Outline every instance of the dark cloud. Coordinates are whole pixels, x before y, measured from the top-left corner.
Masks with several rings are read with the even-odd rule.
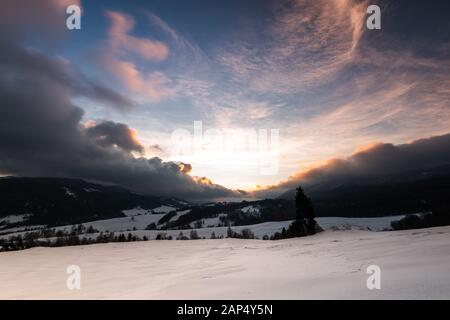
[[[144,150],[144,148],[137,139],[135,131],[131,129],[126,125],[121,123],[117,123],[110,121],[106,121],[87,128],[86,131],[89,136],[99,144],[106,147],[116,147],[120,148],[125,151],[129,152],[136,151],[142,153]]]
[[[50,58],[37,51],[22,48],[8,41],[3,41],[0,37],[0,49],[1,71],[13,77],[19,77],[23,75],[39,77],[56,82],[64,86],[65,89],[69,90],[72,96],[83,96],[116,108],[122,110],[130,109],[134,105],[133,101],[117,93],[111,89],[95,82],[87,78],[76,70],[68,61],[61,58]]]
[[[40,1],[18,0],[6,0],[1,3],[0,18],[0,49],[1,71],[11,76],[32,75],[50,79],[64,85],[65,89],[70,90],[70,94],[74,97],[80,96],[95,100],[105,105],[121,110],[131,109],[136,104],[132,100],[118,93],[109,87],[91,80],[78,71],[69,61],[59,57],[50,57],[35,50],[24,48],[18,45],[25,37],[31,37],[38,42],[54,43],[68,32],[66,25],[66,7],[73,4],[80,5],[79,0],[56,0]]]
[[[0,31],[0,172],[4,174],[30,176],[72,177],[111,184],[119,184],[141,193],[195,199],[209,199],[217,197],[235,196],[236,192],[212,183],[204,183],[196,180],[180,169],[179,164],[172,162],[164,162],[159,158],[134,157],[132,151],[142,152],[143,148],[131,128],[124,124],[106,121],[90,126],[83,125],[84,111],[73,103],[74,97],[81,96],[123,108],[132,104],[128,99],[86,78],[64,59],[49,57],[39,52],[24,48],[19,45],[19,37],[16,42],[5,40]],[[12,1],[6,4],[13,6]]]
[[[63,81],[58,81],[44,73],[27,73],[25,68],[22,72],[10,73],[0,73],[0,172],[28,176],[54,176],[75,177],[99,182],[119,184],[142,193],[203,199],[233,195],[234,192],[218,185],[201,183],[181,171],[177,163],[165,162],[158,158],[134,158],[130,151],[142,151],[142,146],[133,136],[130,128],[123,124],[111,122],[103,122],[87,128],[80,124],[84,114],[83,110],[72,103],[71,88]],[[5,65],[0,60],[0,69],[5,69]],[[7,68],[12,68],[10,64]]]
[[[331,159],[324,165],[295,174],[286,181],[258,192],[259,196],[278,195],[295,187],[300,184],[312,191],[326,191],[342,185],[352,186],[382,183],[388,177],[403,175],[401,179],[408,179],[408,173],[419,170],[425,172],[430,169],[450,164],[450,134],[432,137],[414,141],[406,144],[396,145],[385,143],[374,144],[362,149],[345,159]]]

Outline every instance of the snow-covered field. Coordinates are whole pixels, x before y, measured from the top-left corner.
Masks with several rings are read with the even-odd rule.
[[[351,229],[368,229],[374,231],[381,231],[391,229],[391,222],[396,221],[402,219],[405,215],[398,215],[394,216],[390,216],[370,218],[356,218],[334,217],[320,217],[315,219],[321,227],[326,230],[331,229],[338,229],[342,230]]]
[[[30,215],[24,214],[20,215],[9,215],[5,217],[0,218],[0,223],[13,223],[22,222],[26,220],[29,216]]]
[[[92,227],[100,232],[113,232],[117,235],[123,233],[135,235],[141,237],[145,236],[150,239],[155,239],[158,234],[163,234],[176,238],[182,232],[185,236],[189,236],[191,230],[144,230],[151,223],[157,223],[166,213],[155,214],[151,214],[142,209],[133,209],[126,212],[127,217],[115,218],[84,223],[85,227]],[[325,230],[364,230],[381,231],[389,229],[391,221],[400,220],[404,215],[371,218],[320,217],[316,219],[319,225]],[[244,229],[249,229],[254,233],[256,237],[261,238],[265,235],[270,236],[277,232],[281,232],[282,228],[287,228],[292,221],[278,221],[242,226],[232,226],[233,231],[240,232]],[[217,227],[221,223],[219,217],[213,218],[203,219],[203,228],[197,228],[196,230],[199,236],[209,238],[213,232],[218,237],[227,235],[227,227]],[[0,230],[0,238],[7,238],[13,235],[23,235],[27,232],[23,231],[24,227]],[[170,221],[174,221],[190,210],[178,211],[176,216],[172,217]],[[81,236],[86,238],[95,239],[100,233],[84,234]],[[54,228],[58,230],[70,231],[73,225],[69,225]],[[190,225],[193,229],[196,223],[191,223]],[[43,226],[34,226],[42,228]]]
[[[108,231],[123,231],[132,230],[135,228],[138,230],[144,230],[149,224],[153,223],[157,223],[166,214],[163,213],[159,214],[153,214],[135,215],[128,217],[115,218],[103,220],[99,220],[91,222],[83,223],[83,225],[87,227],[91,226],[96,229],[103,232]],[[54,228],[57,230],[63,230],[70,231],[72,225],[67,226],[63,226]]]
[[[51,248],[34,248],[29,250],[0,253],[0,299],[7,299],[84,299],[166,299],[314,299],[435,299],[450,298],[450,226],[426,229],[390,232],[374,232],[357,230],[337,231],[326,231],[311,237],[274,241],[228,239],[184,241],[156,241],[98,244],[83,246]],[[368,290],[366,286],[366,268],[370,265],[378,265],[381,269],[381,290]],[[81,290],[66,289],[66,268],[70,265],[78,265],[81,269]]]

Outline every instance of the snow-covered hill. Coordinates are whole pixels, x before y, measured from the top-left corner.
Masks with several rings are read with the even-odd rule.
[[[159,241],[116,243],[54,248],[34,248],[29,250],[0,253],[0,299],[166,299],[309,299],[313,298],[332,299],[450,299],[450,249],[450,226],[426,229],[389,232],[371,232],[358,230],[328,231],[309,237],[275,241],[231,239],[184,241]],[[67,277],[66,270],[69,265],[78,265],[81,269],[81,290],[67,290],[66,285]],[[368,276],[365,269],[370,265],[378,265],[381,270],[381,290],[367,290],[366,283]]]
[[[146,237],[151,240],[156,239],[157,235],[162,235],[176,239],[181,233],[187,237],[193,228],[201,238],[210,238],[213,233],[217,237],[226,237],[228,227],[225,227],[218,217],[214,218],[204,219],[202,221],[201,227],[197,228],[195,223],[189,224],[192,229],[154,230],[146,230],[149,225],[153,223],[156,225],[167,214],[153,214],[137,210],[131,210],[126,213],[130,216],[89,222],[82,224],[87,228],[91,227],[96,231],[88,234],[81,234],[80,238],[95,239],[102,232],[112,232],[117,236],[121,234],[136,236],[140,238]],[[355,218],[333,217],[321,217],[316,219],[319,225],[325,230],[362,230],[381,231],[390,229],[390,222],[400,220],[403,216],[393,216],[374,218]],[[281,232],[282,228],[288,228],[292,220],[274,221],[248,225],[232,226],[233,231],[240,233],[243,229],[250,229],[258,239],[264,236],[271,236],[277,232]],[[28,232],[21,229],[7,229],[5,234],[0,234],[0,238],[7,238],[18,235],[24,236]],[[65,225],[67,226],[55,227],[56,231],[70,232],[77,225]],[[170,220],[174,220],[186,213],[187,209],[183,211],[179,211]],[[43,226],[38,227],[42,230]]]
[[[32,178],[2,177],[0,181],[0,233],[5,233],[6,229],[16,228],[21,229],[28,229],[33,228],[37,225],[57,226],[83,223],[89,221],[101,220],[152,213],[163,214],[190,205],[185,200],[145,195],[140,195],[118,186],[108,186],[86,182],[82,180],[61,178]]]

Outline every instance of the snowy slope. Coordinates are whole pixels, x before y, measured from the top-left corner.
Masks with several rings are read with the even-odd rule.
[[[172,211],[177,210],[177,208],[173,206],[170,206],[165,205],[152,209],[153,212],[158,213],[168,213]]]
[[[313,298],[334,299],[450,299],[450,226],[426,229],[392,232],[344,231],[327,231],[311,237],[274,241],[224,239],[220,240],[172,241],[158,241],[100,244],[85,246],[53,248],[34,248],[29,250],[0,253],[0,299],[133,299],[216,299],[309,299]],[[81,290],[67,290],[66,285],[66,267],[74,264],[81,267]],[[366,267],[374,264],[381,268],[381,290],[367,290],[366,285]]]
[[[9,215],[5,217],[1,217],[0,220],[0,224],[4,224],[21,222],[26,221],[29,217],[29,215],[27,214],[23,214],[19,215]]]
[[[144,230],[149,224],[154,223],[156,224],[165,214],[147,214],[143,215],[136,215],[128,217],[108,219],[104,220],[99,220],[91,222],[84,223],[83,225],[87,227],[91,226],[95,229],[99,231],[115,231],[117,232],[122,231],[133,230],[134,227],[138,230]],[[70,231],[71,225],[68,226],[56,227],[55,230],[63,230]]]
[[[391,229],[390,222],[395,221],[402,219],[405,215],[398,215],[396,216],[391,216],[371,218],[356,218],[334,217],[322,217],[316,218],[317,222],[322,228],[326,230],[333,229],[369,229],[373,231],[382,231],[387,229]]]
[[[122,211],[123,213],[124,214],[129,217],[133,216],[144,215],[152,212],[151,211],[150,209],[144,209],[139,206],[138,207],[131,209]]]
[[[144,230],[151,223],[156,223],[166,214],[152,214],[146,213],[148,210],[136,208],[125,212],[129,217],[115,218],[84,223],[83,225],[87,228],[91,226],[100,232],[110,231],[118,234],[126,232],[141,237],[146,236],[150,239],[155,239],[157,235],[161,233],[175,238],[181,231],[185,235],[189,235],[191,230]],[[319,225],[326,230],[351,230],[349,229],[361,230],[382,231],[390,228],[391,221],[400,220],[404,215],[394,216],[374,218],[351,218],[329,217],[321,217],[316,219]],[[257,237],[261,238],[265,235],[270,236],[277,232],[281,232],[282,228],[287,228],[292,221],[279,221],[275,222],[267,222],[258,224],[242,226],[232,226],[233,231],[240,232],[248,227]],[[227,232],[227,227],[219,227],[221,213],[215,218],[202,219],[204,220],[203,228],[197,228],[196,230],[199,236],[209,238],[213,232],[218,236],[226,236]],[[19,234],[23,236],[26,232],[21,228],[12,228],[14,229],[0,230],[0,238],[6,238]],[[171,221],[178,219],[178,218],[190,210],[184,210],[178,211],[176,216],[172,217]],[[57,230],[71,231],[72,225],[68,225],[54,228]],[[87,238],[94,239],[98,236],[98,232],[81,236]],[[195,223],[190,223],[191,227],[194,228]],[[41,228],[44,226],[35,226]]]
[[[390,228],[390,222],[401,219],[404,216],[389,216],[391,217],[369,218],[339,218],[333,217],[317,218],[317,221],[322,228],[326,230],[361,230],[382,231]],[[162,234],[176,238],[182,232],[184,236],[189,236],[191,229],[181,230],[141,230],[144,228],[136,227],[137,231],[131,231],[134,222],[135,226],[149,225],[144,223],[140,224],[138,219],[142,219],[145,221],[152,221],[150,220],[145,220],[147,216],[136,216],[133,223],[128,217],[126,221],[120,221],[125,218],[112,219],[99,223],[95,222],[86,224],[87,226],[91,225],[100,231],[116,231],[115,234],[117,235],[125,231],[132,234],[142,238],[144,236],[151,240],[156,238],[158,234]],[[231,226],[232,230],[239,233],[244,229],[250,229],[256,237],[261,238],[265,235],[270,236],[277,232],[281,232],[282,228],[288,228],[292,221],[279,221],[275,222],[267,222],[253,225],[235,226]],[[196,228],[195,230],[200,237],[210,238],[213,231],[217,237],[226,237],[228,227],[208,227],[208,225],[220,223],[219,218],[212,218],[210,219],[204,219],[205,223],[203,228]],[[115,227],[107,222],[111,220],[118,221],[118,227]],[[86,237],[93,239],[99,235],[95,233]],[[153,214],[149,216],[161,216]],[[67,226],[65,230],[71,230]],[[126,228],[122,227],[126,224]]]

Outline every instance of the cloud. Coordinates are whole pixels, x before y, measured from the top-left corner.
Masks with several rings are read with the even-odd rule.
[[[128,34],[133,30],[135,23],[133,18],[128,15],[116,12],[108,11],[107,16],[111,22],[111,27],[109,31],[109,40],[112,47],[116,50],[125,50],[134,53],[147,60],[162,61],[166,59],[169,53],[168,47],[162,42],[133,36]]]
[[[128,152],[137,151],[135,152],[143,153],[144,149],[143,145],[138,141],[136,130],[130,128],[126,125],[121,123],[117,123],[110,121],[102,121],[104,122],[87,127],[86,130],[87,135],[94,140],[96,143],[105,147],[116,147]]]
[[[40,1],[18,0],[2,0],[0,14],[0,33],[12,38],[21,37],[30,32],[39,34],[39,39],[47,37],[53,40],[58,36],[67,31],[66,24],[66,20],[67,16],[65,15],[66,9],[69,5],[77,5],[81,7],[80,0],[54,0]]]
[[[70,91],[73,96],[83,96],[97,101],[109,106],[122,110],[130,109],[134,106],[134,102],[128,98],[118,93],[107,87],[97,83],[89,79],[75,69],[68,61],[61,58],[50,58],[39,52],[31,49],[25,49],[18,47],[14,44],[6,43],[0,39],[0,58],[2,61],[3,72],[13,77],[19,77],[24,74],[36,76],[42,75],[49,80],[63,83],[66,89]]]
[[[65,3],[64,1],[49,1],[42,4],[42,8],[35,2],[27,2],[26,6],[21,0],[16,3],[8,2],[5,5],[5,10],[14,16],[17,16],[17,20],[11,20],[10,24],[4,25],[3,31],[9,31],[4,33],[0,31],[0,58],[2,65],[2,72],[5,77],[7,75],[13,78],[19,78],[25,76],[41,76],[47,80],[63,84],[65,89],[69,90],[72,96],[76,97],[80,96],[88,98],[123,111],[132,108],[135,104],[135,102],[104,85],[90,79],[81,73],[67,60],[61,57],[50,57],[36,50],[20,47],[18,44],[25,35],[25,30],[36,30],[40,24],[44,24],[47,28],[40,29],[43,36],[53,37],[53,28],[65,29],[65,20],[58,18],[64,14],[48,17],[45,13],[43,17],[38,14],[27,20],[27,15],[21,11],[32,10],[36,7],[37,12],[45,9],[52,13],[62,8]],[[16,33],[16,38],[10,35]],[[0,23],[3,24],[10,20],[7,20]]]
[[[320,0],[316,1],[296,0],[294,1],[277,1],[274,5],[272,18],[267,20],[265,28],[259,29],[257,35],[251,33],[241,41],[238,39],[218,56],[218,62],[229,70],[234,80],[246,84],[253,90],[257,92],[283,94],[305,91],[312,86],[316,86],[324,83],[337,75],[340,70],[354,59],[364,30],[366,1],[338,0]]]
[[[191,177],[186,170],[181,170],[179,164],[174,162],[166,162],[156,157],[151,158],[135,157],[134,153],[143,152],[144,148],[137,138],[136,132],[125,124],[109,121],[92,122],[84,121],[84,110],[74,104],[74,97],[84,96],[96,101],[120,105],[128,100],[89,80],[77,71],[68,61],[58,57],[50,57],[39,52],[21,47],[19,38],[13,40],[18,42],[6,41],[0,36],[0,102],[0,172],[11,175],[65,177],[79,178],[109,184],[119,184],[141,193],[192,199],[211,199],[217,197],[233,196],[239,193],[210,182],[197,181],[195,177]]]
[[[358,148],[355,153],[346,158],[332,158],[323,163],[298,172],[279,184],[256,191],[257,195],[278,195],[299,185],[299,184],[311,190],[329,190],[342,185],[353,186],[376,183],[381,183],[386,177],[403,174],[421,169],[425,172],[429,169],[450,164],[450,134],[416,140],[405,144],[396,145],[388,143],[372,143],[366,146]]]
[[[109,72],[115,76],[125,87],[135,93],[138,93],[154,102],[158,102],[170,95],[171,91],[170,86],[171,80],[162,71],[143,72],[132,59],[131,55],[136,55],[142,59],[156,62],[160,62],[166,59],[169,54],[169,49],[163,42],[140,37],[136,37],[130,34],[134,27],[135,22],[132,16],[120,12],[107,11],[106,15],[109,19],[111,24],[108,34],[108,46],[102,51],[101,55],[98,59],[99,63]]]
[[[135,158],[130,152],[141,151],[142,146],[136,139],[132,130],[122,123],[104,122],[87,128],[80,124],[84,111],[71,103],[70,91],[62,84],[41,76],[30,76],[20,79],[11,79],[1,75],[0,80],[0,96],[2,103],[0,110],[0,171],[11,174],[30,176],[44,176],[75,177],[98,182],[119,184],[141,193],[158,195],[183,197],[193,199],[204,199],[234,195],[233,191],[215,184],[206,184],[195,181],[193,177],[181,171],[177,163],[165,162],[158,158]]]
[[[270,111],[268,119],[270,127],[280,128],[282,151],[280,177],[286,177],[301,165],[305,166],[330,157],[348,155],[355,146],[376,140],[390,141],[396,144],[423,136],[440,135],[448,132],[450,125],[450,62],[447,55],[424,54],[423,47],[449,49],[432,33],[437,29],[445,30],[449,24],[445,21],[421,20],[421,8],[409,12],[411,22],[420,21],[413,26],[430,37],[417,36],[411,31],[405,43],[404,33],[399,37],[397,29],[403,30],[404,7],[409,3],[400,4],[378,1],[382,10],[382,30],[366,30],[365,23],[367,1],[277,1],[263,27],[255,30],[243,30],[227,45],[223,45],[218,55],[218,60],[228,73],[234,97],[222,95],[220,101],[226,101],[227,108],[216,107],[221,122],[242,124],[243,120],[235,120],[245,113],[245,92],[269,101]],[[279,108],[275,107],[278,101],[282,101]]]
[[[180,163],[179,166],[180,170],[184,173],[188,173],[192,171],[192,166],[189,164],[184,163]]]

